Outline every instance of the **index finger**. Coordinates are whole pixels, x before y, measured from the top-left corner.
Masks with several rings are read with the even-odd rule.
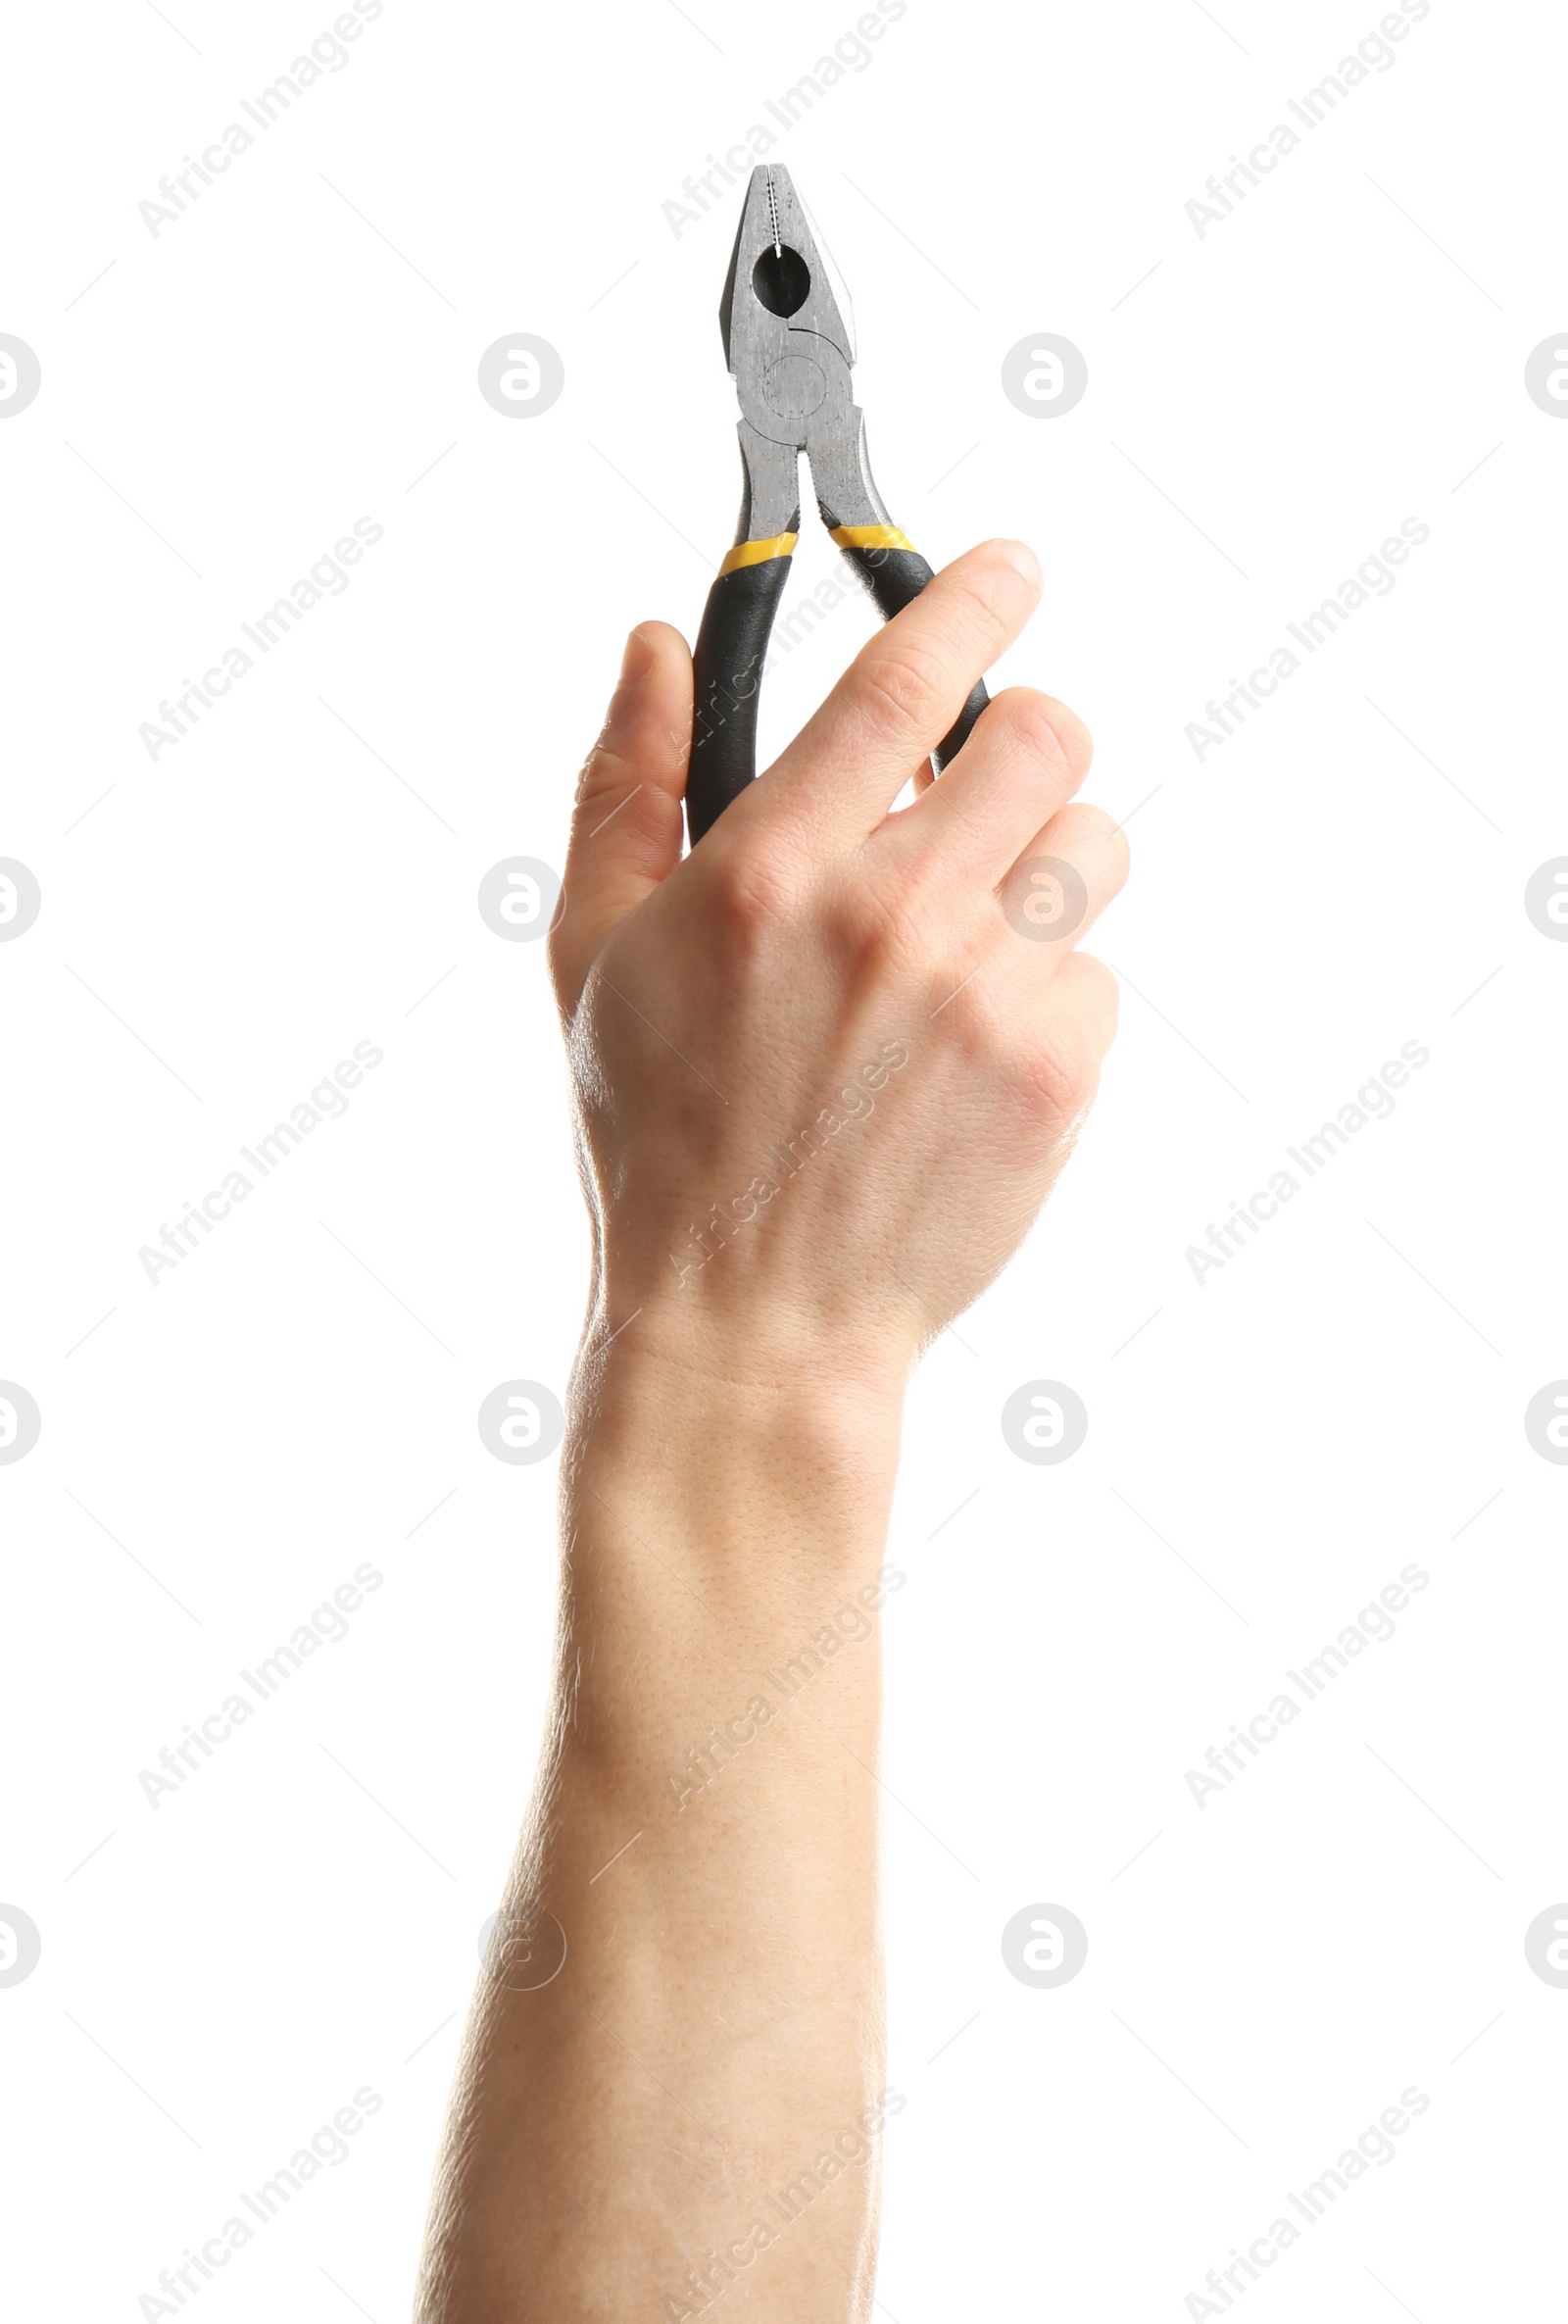
[[[1023,543],[1000,539],[979,544],[937,573],[920,595],[864,646],[826,700],[762,779],[772,796],[797,799],[813,818],[858,838],[877,826],[904,786],[952,727],[977,679],[1022,629],[1037,604],[1043,580],[1037,559]]]

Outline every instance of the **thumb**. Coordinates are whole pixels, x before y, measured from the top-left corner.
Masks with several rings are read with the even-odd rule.
[[[563,885],[563,899],[550,944],[558,994],[564,1011],[574,1008],[594,959],[614,927],[667,876],[681,858],[683,793],[691,741],[693,687],[691,659],[683,637],[668,624],[652,620],[632,629],[604,725],[580,776]]]

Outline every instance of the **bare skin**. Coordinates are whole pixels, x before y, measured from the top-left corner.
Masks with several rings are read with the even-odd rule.
[[[1090,737],[1063,706],[1025,688],[1000,694],[941,782],[920,771],[977,676],[1021,630],[1039,597],[1039,568],[1026,548],[993,541],[962,556],[868,645],[799,737],[683,862],[680,811],[691,723],[691,660],[677,632],[654,622],[633,633],[606,725],[583,772],[552,958],[576,1099],[578,1152],[596,1257],[563,1465],[564,1559],[556,1689],[536,1787],[466,2036],[431,2202],[416,2324],[554,2324],[722,2314],[782,2324],[833,2324],[870,2313],[883,2123],[903,2102],[885,2092],[876,1848],[881,1572],[905,1389],[919,1353],[1013,1255],[1065,1161],[1114,1029],[1114,981],[1070,941],[1029,941],[1003,908],[1003,883],[1038,856],[1072,865],[1088,892],[1080,935],[1123,883],[1125,844],[1105,814],[1070,801],[1089,768]],[[889,812],[913,773],[915,803]]]

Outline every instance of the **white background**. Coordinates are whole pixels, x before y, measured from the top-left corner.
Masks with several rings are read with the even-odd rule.
[[[1442,1],[1274,174],[1200,238],[1184,208],[1377,25],[1377,5],[1147,0],[1073,11],[920,0],[787,132],[765,111],[854,25],[853,0],[762,12],[726,0],[548,12],[396,1],[271,130],[155,238],[136,210],[331,22],[331,8],[91,3],[12,23],[3,147],[10,250],[0,325],[38,351],[42,392],[0,431],[8,692],[0,845],[42,882],[38,922],[0,954],[8,1168],[0,1373],[37,1398],[41,1440],[0,1474],[9,1803],[0,1893],[42,1930],[39,1967],[0,1996],[11,2312],[121,2318],[364,2086],[383,2108],[190,2305],[214,2319],[402,2317],[480,1925],[497,1902],[540,1727],[552,1596],[554,1465],[503,1466],[475,1432],[480,1397],[515,1375],[564,1386],[586,1261],[542,946],[498,941],[474,908],[483,871],[514,853],[560,863],[572,781],[634,618],[695,622],[738,499],[733,398],[714,322],[740,190],[674,230],[662,208],[692,172],[767,123],[855,297],[873,463],[894,516],[937,563],[994,530],[1031,539],[1048,570],[1039,618],[1000,671],[1071,700],[1099,739],[1091,794],[1133,821],[1134,881],[1096,944],[1125,976],[1122,1031],[1078,1158],[1016,1264],[932,1355],[914,1388],[890,1553],[908,1578],[887,1610],[886,1864],[893,2082],[881,2303],[891,2317],[1167,2318],[1412,2085],[1430,2109],[1237,2304],[1281,2320],[1536,2314],[1558,2250],[1568,2000],[1527,1967],[1524,1928],[1563,1895],[1563,1474],[1526,1443],[1525,1403],[1568,1367],[1562,1325],[1562,989],[1568,955],[1525,916],[1526,877],[1568,847],[1562,779],[1562,475],[1568,432],[1524,394],[1525,359],[1564,316],[1560,108],[1568,28],[1545,10]],[[136,729],[364,516],[385,534],[331,597],[154,765]],[[155,1288],[136,1255],[363,1040],[385,1052],[351,1102]],[[1432,1576],[1397,1626],[1204,1808],[1183,1779],[1412,1560]],[[1431,1063],[1241,1255],[1198,1284],[1184,1253],[1409,1040]],[[1431,539],[1236,736],[1199,762],[1183,731],[1409,517]],[[368,1560],[384,1584],[267,1706],[154,1809],[137,1775]],[[1059,1468],[1024,1465],[998,1428],[1006,1395],[1041,1376],[1073,1384],[1091,1414],[1085,1448]],[[522,329],[562,351],[566,390],[550,413],[508,420],[476,392],[481,351]],[[1006,350],[1046,329],[1082,347],[1091,382],[1070,415],[1026,418],[1000,391]],[[769,675],[765,738],[781,740],[869,629],[849,602]],[[1054,1993],[1007,1975],[1001,1928],[1041,1900],[1084,1920],[1089,1964]],[[790,600],[833,566],[808,517]]]

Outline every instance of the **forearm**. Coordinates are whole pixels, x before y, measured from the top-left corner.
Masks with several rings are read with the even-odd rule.
[[[466,2037],[427,2234],[417,2324],[678,2324],[714,2306],[767,2324],[861,2324],[871,2301],[884,2082],[876,1859],[880,1605],[900,1578],[882,1570],[905,1383],[920,1349],[984,1288],[1019,1242],[1067,1154],[1115,1020],[1110,979],[1069,941],[1119,885],[1125,848],[1109,817],[1066,804],[1088,766],[1088,735],[1061,706],[1018,691],[995,698],[938,785],[927,765],[991,658],[1021,628],[1041,584],[1029,552],[998,542],[939,575],[870,645],[786,755],[681,859],[681,797],[694,713],[690,657],[661,624],[633,633],[604,731],[584,769],[550,954],[572,1075],[579,1168],[593,1225],[596,1284],[563,1468],[564,1557],[557,1678],[539,1779]]]
[[[806,2321],[864,2311],[874,2244],[882,2015],[875,1871],[881,1580],[902,1382],[810,1378],[789,1364],[790,1385],[756,1385],[755,1348],[723,1380],[648,1358],[619,1342],[604,1366],[579,1365],[564,1472],[564,1582],[556,1696],[541,1777],[473,2016],[439,2182],[420,2324],[527,2324],[536,2317],[676,2317],[722,2293],[730,2313]]]

